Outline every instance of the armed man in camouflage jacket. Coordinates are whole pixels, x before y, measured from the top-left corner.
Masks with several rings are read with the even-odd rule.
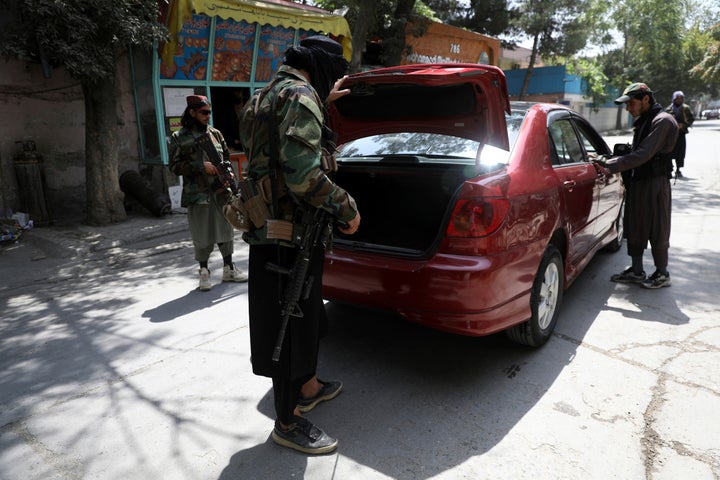
[[[324,36],[312,36],[289,48],[284,61],[272,82],[264,90],[255,92],[241,112],[240,131],[241,140],[248,150],[249,165],[248,174],[271,199],[268,203],[272,218],[293,221],[297,209],[306,208],[323,209],[341,222],[340,231],[352,235],[357,229],[361,220],[355,202],[349,194],[331,180],[321,166],[323,147],[332,150],[331,133],[325,126],[325,110],[323,101],[331,101],[350,92],[338,90],[348,66],[338,43]],[[275,408],[277,417],[272,437],[276,443],[305,453],[318,454],[333,451],[339,442],[301,416],[320,402],[332,399],[340,393],[343,383],[318,381],[316,374],[319,340],[327,331],[327,319],[321,294],[321,286],[324,258],[324,245],[319,245],[312,253],[309,276],[313,281],[309,298],[298,302],[304,316],[290,318],[283,350],[277,362],[271,360],[281,323],[280,302],[283,292],[278,274],[267,270],[266,265],[272,263],[290,269],[297,254],[297,249],[288,244],[268,237],[266,225],[245,233],[244,239],[250,244],[250,260],[249,307],[252,365],[254,374],[272,377]]]
[[[247,282],[247,274],[235,268],[232,259],[234,248],[234,230],[222,214],[221,209],[225,202],[228,188],[234,180],[231,175],[232,169],[229,159],[229,151],[221,132],[209,125],[211,111],[207,96],[191,95],[186,98],[187,106],[181,120],[182,128],[172,134],[169,149],[169,167],[173,173],[183,178],[183,190],[181,200],[181,205],[188,208],[187,218],[193,242],[195,258],[199,263],[199,290],[206,291],[211,289],[210,271],[208,267],[209,258],[216,243],[223,258],[223,282]]]

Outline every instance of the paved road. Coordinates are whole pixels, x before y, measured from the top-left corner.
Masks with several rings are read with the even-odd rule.
[[[672,288],[652,291],[610,283],[609,276],[628,265],[625,252],[598,255],[566,294],[557,332],[541,350],[519,348],[498,335],[482,338],[463,338],[423,329],[387,315],[330,305],[331,335],[322,343],[320,377],[344,380],[345,392],[308,416],[342,441],[336,454],[311,458],[275,446],[269,438],[273,415],[270,380],[250,374],[245,285],[218,284],[209,292],[198,292],[182,214],[160,220],[137,217],[125,225],[96,229],[61,227],[29,232],[20,244],[0,253],[3,281],[0,292],[0,478],[9,480],[58,479],[264,480],[268,479],[719,479],[720,472],[720,330],[717,294],[720,281],[720,121],[698,121],[690,136],[686,178],[675,183],[671,262]],[[247,249],[238,241],[237,264],[245,264]],[[652,269],[648,252],[645,269]]]

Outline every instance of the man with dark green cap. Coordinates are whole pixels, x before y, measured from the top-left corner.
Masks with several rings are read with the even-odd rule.
[[[644,83],[633,83],[624,90],[623,95],[615,100],[617,105],[626,104],[626,109],[633,117],[634,136],[629,154],[613,157],[602,162],[611,173],[622,172],[626,189],[625,212],[624,218],[628,253],[632,260],[632,265],[622,272],[611,277],[612,281],[623,283],[637,283],[646,288],[656,289],[670,286],[670,276],[667,268],[671,218],[671,193],[670,180],[672,169],[672,153],[678,134],[678,127],[674,118],[663,110],[662,106],[654,100],[653,91]],[[656,271],[648,278],[643,269],[643,254],[649,241]]]

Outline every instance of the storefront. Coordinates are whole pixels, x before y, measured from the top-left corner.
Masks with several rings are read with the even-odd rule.
[[[296,4],[282,0],[258,1],[224,0],[173,0],[164,14],[170,33],[168,42],[160,48],[161,55],[153,55],[151,71],[142,65],[143,59],[138,56],[134,61],[133,79],[142,161],[147,164],[168,164],[167,139],[172,132],[180,128],[180,119],[185,108],[185,96],[196,94],[207,96],[212,104],[212,124],[222,132],[230,148],[237,151],[243,150],[237,137],[237,111],[253,91],[267,83],[282,62],[284,51],[309,35],[326,34],[343,44],[346,58],[350,59],[351,39],[349,27],[345,18],[314,7]]]

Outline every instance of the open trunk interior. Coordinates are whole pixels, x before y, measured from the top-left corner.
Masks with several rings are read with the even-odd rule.
[[[347,247],[377,251],[397,255],[422,257],[431,254],[445,230],[445,225],[456,195],[464,181],[477,175],[477,167],[470,165],[424,163],[420,164],[373,162],[354,162],[341,163],[334,178],[335,182],[350,193],[356,200],[361,216],[361,226],[354,235],[344,235],[336,230],[334,238],[335,243]]]

